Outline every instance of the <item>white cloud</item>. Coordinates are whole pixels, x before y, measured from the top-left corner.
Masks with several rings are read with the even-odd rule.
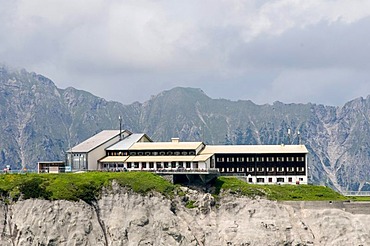
[[[259,103],[270,102],[277,100],[288,101],[301,100],[337,104],[344,103],[349,96],[356,97],[358,93],[365,93],[368,88],[366,78],[369,74],[370,56],[370,35],[366,31],[370,24],[370,2],[366,0],[358,1],[334,0],[279,0],[275,1],[253,0],[186,1],[110,0],[51,1],[31,0],[0,0],[0,61],[32,70],[50,77],[61,87],[72,86],[90,91],[105,98],[129,103],[136,100],[144,101],[151,95],[178,85],[200,87],[212,96],[236,99],[251,99]],[[278,89],[283,86],[296,90],[306,86],[308,81],[313,85],[302,92],[286,94]],[[115,89],[120,87],[131,91],[124,97]],[[332,85],[340,85],[343,89],[335,91],[336,96],[332,96]],[[358,92],[358,87],[365,88]]]

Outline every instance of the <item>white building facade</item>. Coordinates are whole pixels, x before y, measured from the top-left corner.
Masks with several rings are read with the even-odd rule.
[[[210,172],[217,172],[221,175],[230,176],[240,176],[249,183],[266,184],[308,184],[308,151],[304,145],[206,145],[202,142],[182,142],[177,138],[173,138],[171,142],[154,142],[145,134],[134,134],[128,131],[124,131],[120,139],[119,131],[103,131],[82,143],[68,150],[68,160],[73,170],[131,171],[172,172],[185,172],[189,173]]]

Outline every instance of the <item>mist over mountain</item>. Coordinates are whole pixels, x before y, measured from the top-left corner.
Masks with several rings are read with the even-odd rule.
[[[39,160],[62,160],[66,149],[82,141],[104,129],[119,129],[118,116],[123,116],[123,128],[136,132],[146,132],[154,141],[167,141],[172,137],[179,137],[184,141],[200,140],[212,144],[297,144],[301,141],[310,150],[309,167],[310,174],[314,183],[327,184],[340,190],[370,190],[370,164],[370,97],[352,100],[341,107],[337,107],[313,104],[285,104],[277,101],[271,105],[257,105],[250,101],[233,101],[222,99],[213,99],[204,94],[200,89],[188,88],[175,88],[161,93],[142,103],[137,102],[127,105],[102,99],[87,92],[72,88],[60,89],[49,79],[39,74],[9,68],[5,66],[0,66],[0,168],[10,164],[13,169],[27,168],[34,169]],[[121,90],[125,97],[125,88],[108,88]],[[291,137],[286,133],[291,129]]]

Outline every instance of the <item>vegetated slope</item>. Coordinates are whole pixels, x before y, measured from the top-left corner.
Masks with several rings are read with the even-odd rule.
[[[110,188],[113,181],[122,187],[126,187],[134,192],[142,194],[146,194],[153,191],[160,193],[168,198],[182,193],[177,186],[158,175],[148,172],[89,172],[87,173],[39,174],[6,174],[0,176],[0,189],[1,199],[6,199],[15,202],[20,198],[25,199],[36,198],[50,200],[64,200],[75,201],[82,200],[88,203],[92,203],[99,198],[103,188]],[[321,201],[328,200],[334,201],[349,200],[332,189],[324,186],[304,185],[262,185],[250,184],[233,177],[219,177],[211,183],[200,187],[204,190],[207,190],[216,197],[225,192],[253,198],[258,197],[274,200],[285,201],[313,201],[317,200]]]
[[[157,176],[149,173],[95,173],[95,174],[53,175],[3,175],[5,179],[26,180],[26,184],[34,184],[37,178],[54,182],[69,179],[70,182],[77,182],[77,186],[89,194],[91,190],[87,187],[98,187],[87,180],[93,175],[96,182],[101,182],[110,175],[118,179],[100,192],[99,198],[76,201],[57,200],[51,201],[36,199],[20,200],[16,202],[0,201],[0,245],[7,245],[99,245],[225,245],[346,245],[350,242],[355,245],[368,245],[370,241],[370,230],[367,224],[370,217],[364,210],[360,211],[354,209],[352,214],[339,207],[344,203],[334,201],[306,202],[280,202],[268,200],[259,197],[255,199],[240,195],[250,193],[245,189],[254,187],[244,183],[242,191],[233,188],[236,179],[224,178],[220,180],[222,184],[220,188],[225,190],[215,199],[212,195],[187,188],[175,187]],[[69,187],[68,182],[49,185],[42,182],[34,185],[46,191],[50,188],[57,192],[54,186]],[[297,189],[308,186],[274,186],[281,190]],[[154,181],[156,185],[144,190],[140,188]],[[325,187],[317,187],[318,194],[327,192]],[[125,188],[120,185],[139,188],[136,193],[129,188]],[[80,193],[75,187],[74,193],[82,197],[84,193]],[[7,184],[12,182],[0,182],[2,188]],[[174,194],[170,199],[163,195]],[[227,189],[231,189],[231,193],[227,193]],[[255,188],[253,196],[258,192]],[[154,191],[157,187],[159,192]]]
[[[77,90],[73,88],[59,89],[48,78],[22,70],[14,70],[1,66],[0,74],[0,166],[10,164],[14,170],[21,167],[35,168],[37,161],[62,159],[66,149],[104,129],[119,129],[118,115],[122,115],[124,128],[136,132],[144,132],[157,141],[167,141],[172,137],[179,137],[184,141],[200,140],[212,144],[284,144],[301,142],[307,146],[310,152],[310,175],[315,183],[328,184],[340,190],[370,190],[370,186],[366,182],[370,181],[370,156],[369,135],[370,97],[356,99],[340,107],[336,107],[312,104],[286,104],[279,102],[269,105],[257,105],[250,101],[231,101],[223,99],[211,99],[200,90],[191,88],[176,88],[163,92],[143,103],[135,103],[125,106],[116,102],[109,102],[84,91]],[[289,128],[292,132],[291,136],[286,135]]]

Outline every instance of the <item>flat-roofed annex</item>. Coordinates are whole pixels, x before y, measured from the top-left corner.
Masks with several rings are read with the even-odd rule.
[[[267,154],[286,153],[297,154],[295,153],[307,154],[308,152],[307,148],[303,145],[208,145],[202,150],[201,154],[239,154],[243,153],[248,154]]]

